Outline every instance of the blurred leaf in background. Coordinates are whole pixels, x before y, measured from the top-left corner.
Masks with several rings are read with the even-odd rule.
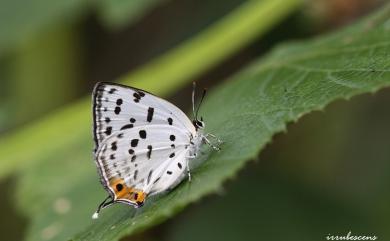
[[[231,13],[197,35],[138,69],[121,77],[119,81],[130,84],[157,94],[166,95],[183,86],[193,78],[195,78],[230,56],[243,47],[256,39],[257,35],[264,34],[272,25],[276,24],[293,11],[301,4],[301,0],[290,0],[288,4],[281,0],[275,1],[266,0],[262,1],[250,1],[236,9]],[[9,161],[1,163],[0,176],[10,172],[15,168],[23,167],[22,163],[32,162],[40,159],[43,153],[68,145],[72,145],[79,140],[81,136],[90,135],[90,129],[73,129],[80,123],[90,123],[90,97],[86,100],[81,101],[70,107],[46,117],[35,123],[31,124],[24,129],[19,130],[6,138],[0,139],[0,154]],[[43,144],[49,139],[55,139],[59,141],[48,145]],[[272,14],[267,21],[263,21],[263,16]],[[232,36],[232,41],[225,42],[227,36]],[[62,132],[57,132],[59,124],[62,128]],[[20,148],[24,148],[24,152],[16,151]],[[210,51],[214,51],[215,55],[210,55]],[[25,140],[23,136],[31,137]],[[158,81],[155,80],[158,75]]]
[[[43,113],[72,99],[80,94],[76,87],[81,78],[80,65],[80,55],[77,33],[74,27],[75,18],[81,14],[79,10],[86,7],[86,1],[48,1],[40,0],[36,1],[10,0],[0,1],[0,58],[4,64],[1,68],[4,72],[0,75],[8,98],[4,107],[7,117],[1,128],[3,131],[32,120]]]
[[[76,30],[69,26],[64,25],[32,39],[18,47],[9,58],[8,92],[11,98],[10,111],[9,113],[14,126],[36,118],[49,110],[59,106],[64,103],[71,100],[81,94],[77,87],[82,78],[82,53],[80,49],[80,41]]]
[[[51,29],[56,26],[74,22],[78,15],[79,17],[89,1],[83,0],[55,1],[45,0],[23,1],[25,0],[4,0],[0,2],[0,54],[2,55],[14,48],[23,43],[28,43],[32,38],[36,38],[46,30]]]
[[[83,85],[80,86],[80,82],[85,75],[84,64],[84,57],[82,38],[79,31],[81,27],[77,24],[90,9],[107,1],[57,1],[37,0],[33,1],[13,0],[5,0],[0,2],[0,57],[5,64],[1,67],[4,71],[0,77],[8,83],[4,86],[7,91],[8,99],[1,107],[1,112],[9,118],[2,120],[0,131],[6,130],[32,120],[43,113],[69,101],[83,93]],[[138,10],[137,4],[125,8],[117,7],[122,2],[133,2],[131,1],[118,1],[110,4],[108,9],[122,9],[121,13],[109,10],[105,12],[107,16],[125,15],[130,19],[122,20],[122,24],[129,24],[132,15],[142,16],[142,12]],[[138,4],[148,8],[160,1],[151,1]],[[26,108],[26,103],[31,104],[30,108]]]
[[[122,27],[130,22],[138,19],[147,12],[149,11],[157,5],[168,1],[170,0],[135,0],[131,1],[115,0],[99,0],[99,12],[101,16],[103,21],[111,28],[117,28]]]

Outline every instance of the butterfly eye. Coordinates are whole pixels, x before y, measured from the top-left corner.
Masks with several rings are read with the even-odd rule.
[[[204,128],[204,123],[201,117],[201,121],[197,121],[197,123],[198,127],[203,128]]]
[[[193,122],[194,126],[198,128],[198,127],[201,128],[203,127],[203,122],[202,121],[194,120]]]

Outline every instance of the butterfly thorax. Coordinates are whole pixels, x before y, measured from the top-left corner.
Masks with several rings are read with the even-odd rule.
[[[203,142],[204,134],[203,135],[203,130],[199,128],[196,132],[196,134],[191,137],[191,139],[190,143],[188,156],[191,157],[196,157]]]

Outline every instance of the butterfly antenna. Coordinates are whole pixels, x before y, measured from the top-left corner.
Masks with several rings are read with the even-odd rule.
[[[110,197],[112,196],[108,196],[98,207],[97,211],[92,215],[92,219],[97,219],[99,214],[101,210],[113,204],[114,202],[112,198]],[[112,200],[109,200],[110,199]]]
[[[193,82],[193,86],[192,97],[192,105],[193,115],[196,120],[195,109],[195,98],[196,86],[196,82]]]
[[[198,120],[198,113],[201,105],[206,94],[207,90],[205,87],[203,90],[202,96],[197,108],[195,115],[195,119]]]

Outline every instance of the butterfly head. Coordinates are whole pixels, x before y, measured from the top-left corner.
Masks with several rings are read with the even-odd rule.
[[[202,117],[201,116],[200,120],[196,119],[193,120],[193,125],[195,126],[196,130],[200,129],[204,129],[205,127],[205,122],[204,122]]]

